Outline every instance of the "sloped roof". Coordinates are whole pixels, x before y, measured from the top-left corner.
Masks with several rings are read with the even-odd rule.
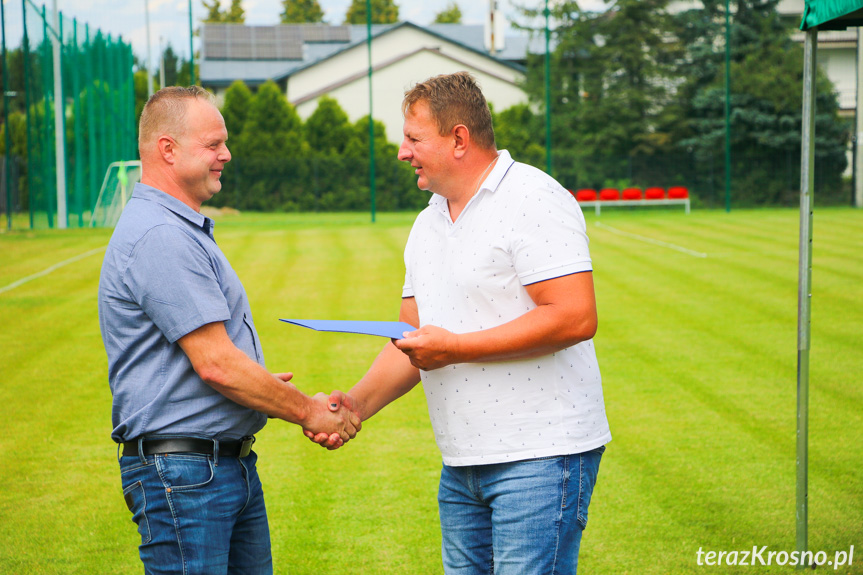
[[[248,26],[236,24],[204,24],[201,31],[202,45],[199,71],[202,84],[215,86],[226,85],[238,79],[252,85],[262,83],[268,79],[281,80],[367,41],[367,26],[332,26],[316,24],[304,24],[269,26]],[[371,31],[373,39],[403,27],[414,28],[522,72],[524,68],[522,64],[531,45],[529,38],[516,36],[506,37],[505,48],[493,56],[485,50],[483,25],[436,24],[425,28],[407,21],[394,24],[373,25]]]

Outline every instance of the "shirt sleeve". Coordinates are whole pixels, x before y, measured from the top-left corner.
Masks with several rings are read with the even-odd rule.
[[[575,198],[561,187],[544,186],[536,189],[526,196],[516,215],[515,233],[512,245],[514,267],[523,286],[575,273],[592,271],[585,220]]]
[[[184,231],[172,225],[161,225],[151,229],[134,247],[129,261],[124,280],[134,299],[171,343],[206,324],[230,319],[230,311],[212,262],[206,250],[192,237]]]

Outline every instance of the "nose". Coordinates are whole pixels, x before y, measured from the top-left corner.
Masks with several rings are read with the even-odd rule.
[[[230,161],[232,157],[231,153],[227,146],[228,145],[223,145],[218,158],[220,162],[226,163]]]
[[[412,155],[405,141],[403,141],[399,149],[397,157],[399,161],[410,161]]]

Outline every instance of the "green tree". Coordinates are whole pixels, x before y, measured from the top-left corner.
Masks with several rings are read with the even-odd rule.
[[[268,81],[261,85],[249,104],[248,111],[241,133],[231,148],[234,166],[233,176],[224,182],[222,205],[231,205],[238,208],[269,211],[276,210],[296,211],[309,208],[313,203],[304,194],[312,195],[308,190],[309,172],[308,160],[309,148],[304,141],[302,123],[296,111],[274,81]]]
[[[245,83],[241,80],[235,80],[226,90],[221,111],[230,138],[237,141],[243,132],[249,109],[253,96],[251,91]]]
[[[283,11],[280,15],[280,21],[286,24],[319,23],[323,23],[324,13],[318,1],[319,0],[282,0]]]
[[[241,4],[241,0],[231,0],[230,6],[224,16],[223,22],[228,23],[237,23],[241,24],[245,22],[245,12]]]
[[[458,5],[455,0],[451,0],[447,7],[436,15],[433,23],[444,24],[460,24],[462,20],[462,14]]]
[[[219,23],[223,22],[224,15],[220,6],[220,0],[202,0],[202,3],[207,12],[207,16],[202,21],[208,23]]]
[[[207,15],[203,18],[203,22],[208,23],[245,23],[245,12],[241,4],[241,0],[231,0],[230,7],[226,10],[222,10],[220,0],[202,0],[202,4],[207,11]]]
[[[334,98],[323,96],[319,99],[317,108],[306,121],[304,127],[307,141],[312,150],[332,154],[342,154],[347,149],[357,144],[356,135],[347,115]]]
[[[731,110],[732,201],[739,205],[793,205],[799,196],[803,59],[801,51],[793,43],[776,9],[777,0],[756,1],[739,1],[732,12],[731,57]],[[677,107],[687,120],[681,135],[680,145],[691,150],[702,164],[719,163],[719,174],[712,183],[714,188],[724,190],[724,158],[717,160],[725,146],[725,76],[724,49],[713,53],[701,48],[683,66],[688,75],[680,88]],[[816,83],[816,178],[823,202],[839,202],[845,200],[840,178],[846,164],[847,130],[838,116],[838,105],[830,81],[820,71]],[[679,15],[680,36],[699,31],[703,41],[723,45],[724,26],[706,22],[690,12]],[[723,6],[715,1],[705,3],[705,9],[724,20]]]
[[[545,144],[543,118],[533,113],[528,104],[519,104],[497,113],[492,110],[496,144],[497,148],[510,150],[514,158],[518,161],[536,166],[541,168],[545,167]]]
[[[670,20],[666,11],[667,0],[617,0],[607,12],[582,11],[577,1],[565,0],[552,6],[556,47],[551,57],[551,89],[552,137],[554,148],[553,174],[567,187],[602,186],[609,177],[620,178],[627,174],[628,159],[634,155],[650,156],[670,153],[673,149],[665,108],[672,95],[673,64],[681,55],[678,42],[669,41]],[[544,113],[546,99],[544,56],[531,56],[528,60],[528,76],[526,87],[533,106]],[[523,10],[526,17],[540,16],[538,10]]]
[[[374,24],[388,24],[398,22],[399,16],[399,7],[395,4],[394,0],[371,0],[370,4],[371,8],[371,22]],[[353,0],[346,13],[345,24],[366,24],[367,20],[366,11],[366,0]]]

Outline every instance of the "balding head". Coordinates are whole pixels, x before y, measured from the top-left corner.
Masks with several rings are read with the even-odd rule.
[[[139,153],[143,161],[148,154],[156,151],[156,143],[161,136],[166,135],[178,140],[187,132],[186,117],[189,104],[194,101],[202,101],[215,106],[215,98],[211,93],[198,86],[181,87],[173,86],[161,89],[150,97],[143,110],[139,125]]]

